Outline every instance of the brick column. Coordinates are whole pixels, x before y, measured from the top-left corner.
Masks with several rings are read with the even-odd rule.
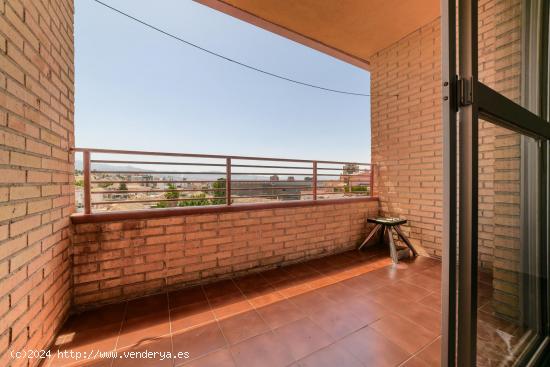
[[[71,279],[69,235],[69,215],[74,211],[73,156],[68,150],[74,141],[74,87],[73,2],[60,0],[38,1],[0,0],[0,290],[0,366],[37,364],[39,360],[11,360],[9,350],[42,349],[49,345],[68,312],[71,298],[70,284]]]

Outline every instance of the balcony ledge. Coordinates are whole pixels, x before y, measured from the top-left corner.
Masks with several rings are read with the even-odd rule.
[[[154,209],[123,211],[103,212],[90,214],[78,213],[71,215],[71,222],[74,224],[93,223],[97,223],[121,220],[160,218],[164,217],[177,216],[212,213],[221,213],[281,208],[302,207],[328,205],[337,205],[360,202],[379,201],[378,197],[362,197],[356,198],[334,199],[308,200],[297,200],[281,202],[244,204],[222,205],[216,205],[197,207],[185,207]]]

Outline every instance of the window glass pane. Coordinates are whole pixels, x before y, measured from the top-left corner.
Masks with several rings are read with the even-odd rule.
[[[540,238],[539,207],[540,203],[539,178],[538,145],[535,140],[485,121],[480,120],[479,141],[478,266],[477,361],[479,366],[514,365],[528,345],[538,335],[541,312],[538,306],[540,299],[539,255]]]
[[[526,26],[523,17],[523,7],[522,0],[479,0],[478,5],[478,77],[480,81],[518,104],[521,103],[522,43],[522,26]]]

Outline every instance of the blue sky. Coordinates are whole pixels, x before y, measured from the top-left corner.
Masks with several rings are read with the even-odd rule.
[[[288,157],[292,158],[370,161],[370,98],[336,94],[296,85],[260,74],[221,60],[148,29],[89,0],[77,0],[75,4],[76,146],[119,149],[152,150],[194,153]],[[165,0],[152,2],[143,0],[103,0],[109,4],[192,42],[232,58],[287,77],[331,88],[364,93],[370,93],[370,76],[365,71],[189,0]]]

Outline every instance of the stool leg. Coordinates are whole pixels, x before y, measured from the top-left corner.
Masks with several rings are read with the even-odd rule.
[[[381,225],[379,224],[377,224],[370,233],[367,237],[361,244],[358,248],[358,250],[361,250],[373,237],[377,234],[381,227]]]
[[[398,258],[396,248],[393,240],[392,231],[392,227],[388,226],[387,228],[386,226],[386,230],[390,252],[391,257],[394,264],[398,264]]]
[[[412,251],[414,256],[418,256],[418,252],[415,249],[411,243],[402,231],[399,226],[396,226],[394,227],[398,235]]]

